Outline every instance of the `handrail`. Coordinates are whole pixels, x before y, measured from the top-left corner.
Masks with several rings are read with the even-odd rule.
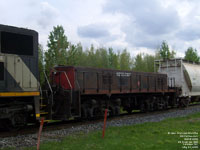
[[[63,71],[66,77],[71,89],[72,89],[72,86],[70,81],[65,71]]]
[[[50,105],[48,106],[51,106],[47,108],[49,108],[49,119],[53,118],[52,117],[52,113],[53,99],[53,91],[48,79],[46,74],[44,70],[43,71],[44,75],[48,85],[51,93],[50,97],[50,101],[48,96],[48,102]]]
[[[80,90],[80,86],[78,81],[76,80],[79,90]]]
[[[70,99],[70,103],[72,103],[72,86],[70,81],[65,71],[61,71],[64,72],[65,75],[69,84],[71,89],[70,94],[71,94]]]
[[[45,78],[48,84],[49,88],[51,92],[52,94],[53,92],[53,91],[51,87],[47,77],[45,71],[43,71],[45,76]]]
[[[168,81],[167,79],[168,83],[167,81],[168,87],[173,88],[175,87],[175,78],[173,77],[168,77]]]
[[[40,95],[42,98],[42,95],[43,97],[42,90],[40,82],[38,82],[39,84]]]
[[[41,98],[43,98],[43,95],[41,86],[40,82],[38,82],[39,84],[40,96],[41,104],[42,106],[43,104],[43,100]]]

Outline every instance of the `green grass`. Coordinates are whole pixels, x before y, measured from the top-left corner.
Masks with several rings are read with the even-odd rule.
[[[177,143],[180,139],[179,135],[169,135],[168,132],[198,132],[200,128],[200,112],[186,117],[170,119],[165,120],[160,122],[152,123],[147,123],[129,126],[117,127],[111,127],[106,129],[106,134],[104,139],[102,139],[102,132],[98,131],[92,132],[88,134],[81,133],[69,136],[65,138],[60,142],[49,142],[41,144],[40,150],[98,150],[180,150],[184,150],[180,147],[183,145]],[[27,149],[37,149],[32,147],[33,148],[24,148]]]

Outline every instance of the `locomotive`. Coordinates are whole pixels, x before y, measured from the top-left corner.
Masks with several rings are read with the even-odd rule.
[[[11,128],[25,125],[28,122],[34,122],[39,119],[40,107],[40,96],[39,85],[38,78],[39,80],[38,71],[38,34],[36,31],[20,28],[12,27],[10,26],[0,25],[0,125],[7,128]]]
[[[119,115],[122,109],[130,113],[134,110],[139,110],[143,112],[166,109],[170,107],[187,106],[190,101],[198,101],[200,96],[200,85],[199,81],[200,75],[200,65],[195,63],[187,62],[182,59],[159,60],[155,62],[155,66],[158,70],[158,73],[153,73],[117,70],[111,69],[103,69],[87,67],[67,66],[63,66],[59,65],[52,68],[49,75],[45,74],[46,84],[42,89],[39,84],[38,57],[38,33],[32,30],[2,25],[0,25],[0,125],[8,128],[24,126],[28,123],[36,123],[41,117],[45,117],[46,121],[51,120],[66,120],[74,118],[91,118],[103,115],[105,109],[107,108],[110,116]]]

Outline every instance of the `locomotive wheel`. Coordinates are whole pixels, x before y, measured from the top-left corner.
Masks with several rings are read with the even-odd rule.
[[[10,116],[12,117],[5,119],[4,118],[3,124],[4,128],[9,131],[14,131],[18,130],[22,127],[27,125],[27,121],[26,114],[20,113],[16,113],[12,115]]]
[[[16,131],[20,129],[20,126],[18,126],[14,125],[12,120],[8,119],[4,119],[3,124],[3,128],[7,130],[8,131]]]

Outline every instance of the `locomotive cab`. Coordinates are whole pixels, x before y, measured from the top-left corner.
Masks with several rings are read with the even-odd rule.
[[[39,95],[40,97],[38,78],[38,33],[32,30],[31,30],[3,25],[0,25],[0,122],[2,126],[11,127],[9,128],[15,127],[19,127],[24,125],[30,122],[35,122],[36,119],[39,119]]]

